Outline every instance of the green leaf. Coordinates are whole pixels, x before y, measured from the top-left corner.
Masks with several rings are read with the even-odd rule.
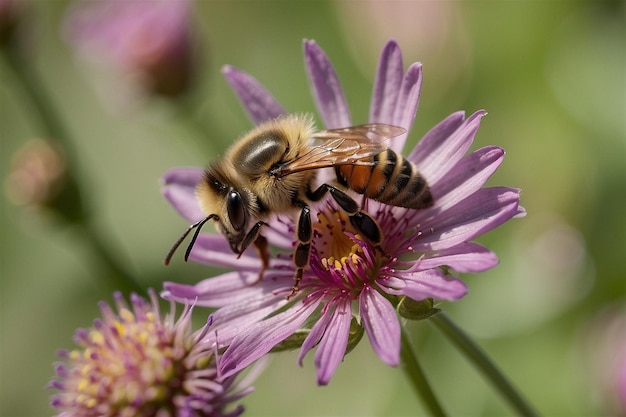
[[[427,299],[419,301],[414,300],[408,297],[403,297],[400,301],[397,307],[398,314],[402,317],[411,320],[424,320],[442,311],[438,308],[434,308],[434,304],[433,299]]]

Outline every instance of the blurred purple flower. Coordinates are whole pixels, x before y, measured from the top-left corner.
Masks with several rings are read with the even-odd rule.
[[[288,250],[273,257],[261,282],[256,283],[261,262],[254,251],[247,251],[240,258],[231,252],[227,241],[220,235],[200,234],[189,257],[198,262],[236,269],[192,286],[166,282],[164,297],[180,301],[197,299],[197,305],[219,307],[213,316],[222,342],[229,345],[219,367],[227,375],[241,369],[302,329],[308,329],[308,335],[302,344],[299,359],[317,345],[315,357],[318,383],[327,384],[350,346],[349,337],[354,320],[365,330],[376,353],[387,365],[399,365],[400,326],[395,307],[404,296],[417,301],[426,299],[457,300],[467,293],[465,284],[447,272],[480,272],[495,266],[498,260],[492,252],[470,240],[525,212],[519,205],[519,190],[505,187],[482,188],[502,161],[505,151],[492,145],[466,155],[485,112],[479,111],[467,118],[462,111],[452,114],[429,131],[408,156],[429,182],[435,204],[428,209],[414,210],[395,207],[368,200],[363,207],[380,225],[385,237],[379,248],[359,238],[346,216],[330,199],[312,207],[312,219],[316,219],[310,267],[305,271],[298,294],[287,300],[293,285],[294,267],[291,260],[295,232],[292,218],[277,216],[270,219],[264,233],[272,245]],[[372,97],[369,122],[400,126],[410,131],[418,106],[422,76],[421,64],[413,63],[404,73],[401,51],[393,40],[382,51]],[[306,65],[317,104],[326,128],[338,128],[352,125],[348,106],[334,69],[323,51],[311,40],[304,44]],[[276,117],[285,112],[272,96],[251,76],[227,65],[223,72],[256,124]],[[174,168],[164,176],[164,195],[188,221],[195,222],[207,215],[200,210],[194,193],[203,173],[202,168]],[[392,147],[400,152],[407,134],[393,140]],[[334,174],[321,174],[320,181],[331,181]]]
[[[50,382],[50,387],[59,391],[52,399],[52,406],[59,410],[62,417],[111,416],[167,416],[171,415],[195,417],[214,416],[239,416],[243,411],[242,405],[229,410],[231,404],[251,392],[253,388],[245,386],[247,382],[235,383],[236,374],[222,377],[217,370],[217,353],[214,340],[208,333],[209,323],[195,333],[191,332],[191,307],[186,306],[180,318],[175,321],[175,305],[172,301],[170,314],[162,318],[159,308],[157,295],[151,290],[149,302],[133,294],[130,308],[119,292],[115,296],[117,312],[105,303],[100,304],[102,318],[95,321],[92,328],[76,330],[75,341],[80,349],[58,352],[65,362],[56,366],[57,378]]]
[[[96,1],[78,0],[69,11],[65,24],[66,37],[76,48],[81,55],[98,62],[109,62],[119,69],[120,74],[138,78],[146,90],[156,94],[167,96],[177,96],[188,91],[195,71],[190,17],[192,0],[102,0]]]

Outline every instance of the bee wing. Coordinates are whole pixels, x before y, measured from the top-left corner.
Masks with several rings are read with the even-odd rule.
[[[346,128],[326,130],[315,133],[311,138],[311,142],[306,151],[294,159],[273,168],[270,173],[278,177],[282,177],[300,171],[350,164],[359,165],[369,165],[373,163],[362,160],[380,153],[388,148],[388,140],[406,132],[405,128],[383,124],[365,124]]]

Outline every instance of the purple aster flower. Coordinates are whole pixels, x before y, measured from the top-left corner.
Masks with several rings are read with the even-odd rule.
[[[457,300],[467,293],[466,285],[450,273],[480,272],[496,266],[497,258],[491,251],[470,240],[525,212],[519,205],[519,190],[505,187],[482,188],[486,181],[502,162],[504,150],[491,146],[468,152],[485,111],[479,111],[466,118],[463,112],[453,113],[429,131],[408,155],[430,184],[434,205],[420,211],[386,205],[372,200],[364,200],[362,208],[375,219],[384,235],[380,246],[374,246],[360,236],[331,197],[311,207],[311,218],[315,220],[311,259],[295,296],[288,298],[293,285],[294,267],[291,257],[294,245],[294,218],[274,215],[262,232],[270,243],[283,250],[272,258],[261,281],[257,283],[261,261],[252,249],[239,256],[231,252],[227,241],[220,235],[200,234],[190,254],[190,260],[235,269],[192,286],[166,282],[164,297],[180,301],[197,300],[197,305],[219,307],[213,316],[222,342],[228,345],[219,367],[227,375],[241,369],[282,343],[286,344],[303,330],[307,337],[302,340],[299,361],[316,346],[315,362],[319,384],[327,384],[352,343],[350,336],[354,330],[364,330],[380,359],[393,367],[399,364],[401,330],[396,309],[400,300]],[[399,126],[410,132],[418,106],[422,76],[421,64],[413,63],[404,73],[401,51],[393,40],[382,51],[373,92],[369,122]],[[350,113],[338,78],[325,53],[311,40],[304,44],[306,65],[319,111],[326,129],[352,126]],[[253,77],[227,65],[223,72],[256,124],[282,115],[285,111]],[[195,197],[195,189],[203,174],[202,168],[174,168],[164,176],[164,196],[189,222],[196,222],[205,217]],[[389,142],[394,150],[401,151],[406,138],[405,134]],[[333,180],[333,172],[321,172],[318,179],[323,182]]]
[[[151,290],[149,302],[133,294],[131,298],[132,310],[118,292],[115,296],[117,312],[104,302],[100,304],[102,318],[95,321],[92,328],[76,330],[75,341],[80,349],[58,352],[65,362],[56,366],[57,378],[50,383],[50,387],[60,391],[52,399],[52,406],[60,411],[60,416],[187,416],[191,417],[214,416],[239,416],[243,411],[243,407],[239,406],[229,410],[229,405],[252,391],[251,387],[235,383],[235,375],[221,376],[217,368],[216,346],[208,331],[209,323],[195,333],[191,332],[191,307],[186,306],[180,318],[175,321],[175,305],[172,301],[170,314],[161,318],[157,295]]]
[[[111,63],[119,73],[139,82],[144,89],[153,93],[168,96],[176,96],[187,91],[195,71],[190,20],[191,0],[101,0],[97,1],[77,0],[69,11],[65,24],[66,38],[78,51],[81,55],[99,63]]]

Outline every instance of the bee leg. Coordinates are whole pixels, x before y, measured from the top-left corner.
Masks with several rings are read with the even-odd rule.
[[[263,236],[259,234],[253,243],[257,251],[262,262],[262,266],[259,273],[259,277],[257,282],[262,280],[264,273],[269,266],[269,262],[270,256],[269,247],[267,239]]]
[[[297,237],[298,243],[294,252],[294,256],[293,257],[296,270],[294,278],[295,282],[290,293],[287,297],[288,300],[297,293],[299,289],[299,285],[302,278],[304,269],[309,263],[311,248],[311,243],[313,231],[310,214],[310,208],[305,204],[301,202],[302,208],[298,222]]]
[[[259,234],[261,226],[268,225],[262,221],[257,221],[246,235],[241,244],[240,249],[238,254],[238,258],[242,255],[245,250],[253,243],[258,252],[262,262],[262,266],[259,275],[259,281],[262,279],[263,275],[269,264],[269,252],[267,239]]]
[[[375,245],[381,244],[382,238],[382,233],[378,224],[370,215],[365,212],[360,210],[358,205],[355,200],[345,193],[332,185],[326,184],[322,184],[314,191],[308,193],[308,197],[314,201],[318,201],[323,197],[326,192],[329,192],[338,205],[348,214],[351,224],[366,238]]]

